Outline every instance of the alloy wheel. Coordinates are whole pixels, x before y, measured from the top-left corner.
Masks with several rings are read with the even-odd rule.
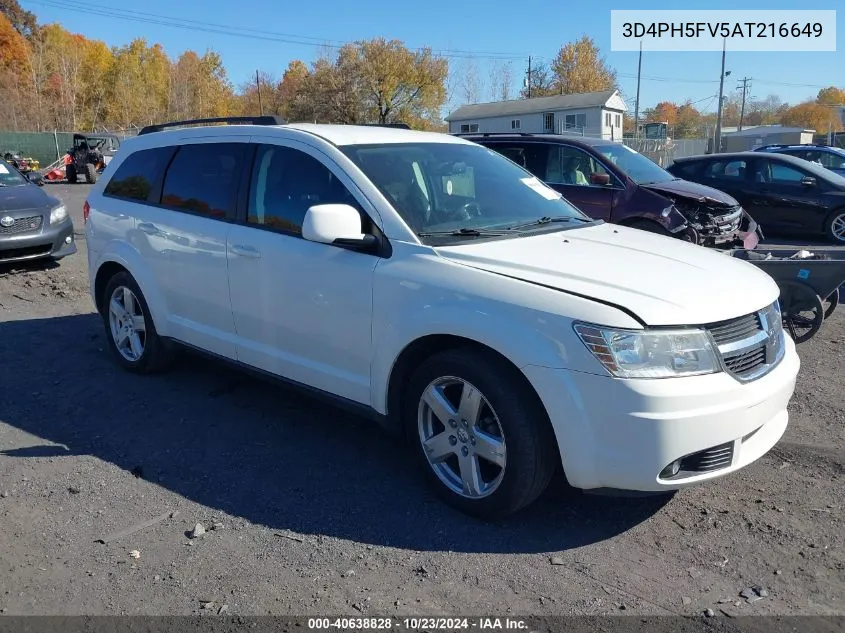
[[[131,362],[139,361],[144,352],[146,341],[146,330],[145,321],[140,303],[132,290],[124,286],[118,286],[112,293],[108,306],[109,325],[112,338],[118,351],[122,357]]]
[[[504,433],[499,418],[486,398],[474,385],[461,378],[450,376],[436,379],[430,383],[421,396],[418,409],[418,434],[425,455],[432,469],[443,484],[455,493],[469,499],[478,499],[486,497],[496,491],[501,483],[505,472],[507,454]]]

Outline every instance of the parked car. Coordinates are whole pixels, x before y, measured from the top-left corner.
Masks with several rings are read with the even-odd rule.
[[[46,258],[60,259],[76,252],[72,222],[63,203],[34,184],[5,160],[0,159],[0,263]]]
[[[738,200],[759,223],[764,231],[791,236],[824,236],[836,243],[845,244],[845,178],[823,167],[799,158],[779,153],[749,151],[745,152],[703,155],[676,159],[669,171],[677,176],[720,189]]]
[[[531,172],[591,217],[644,230],[677,237],[704,246],[728,248],[741,245],[752,250],[761,238],[755,221],[743,210],[738,202],[723,192],[677,178],[646,157],[623,144],[607,140],[549,134],[480,133],[458,135],[501,153]]]
[[[822,166],[840,175],[845,176],[845,149],[823,145],[803,144],[795,145],[768,145],[757,148],[753,151],[781,153],[817,163]]]
[[[513,513],[539,496],[559,466],[574,487],[666,491],[717,478],[744,467],[766,453],[784,433],[799,365],[794,342],[783,332],[775,281],[750,263],[674,239],[590,219],[530,173],[494,151],[450,135],[380,127],[281,123],[276,117],[261,117],[234,125],[188,127],[178,122],[146,128],[125,143],[83,205],[91,291],[115,361],[130,372],[163,370],[177,349],[185,346],[302,387],[368,415],[407,437],[425,475],[444,500],[465,512],[488,518]],[[315,446],[314,468],[326,468],[326,456]]]

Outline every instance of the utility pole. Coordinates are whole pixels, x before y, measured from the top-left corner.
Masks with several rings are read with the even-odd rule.
[[[257,89],[258,99],[259,105],[260,115],[263,116],[263,109],[261,97],[261,86],[259,76],[259,72],[260,71],[256,70],[256,77]]]
[[[642,40],[640,40],[639,57],[637,79],[637,87],[635,107],[635,138],[639,138],[639,115],[640,93],[641,66],[642,60]]]
[[[741,131],[742,129],[744,118],[744,112],[746,100],[746,96],[748,88],[749,88],[748,83],[752,78],[745,77],[739,81],[741,85],[742,93],[742,101],[738,130]],[[736,88],[740,89],[740,85]]]
[[[726,37],[723,41],[723,46],[721,66],[719,96],[716,125],[714,147],[714,153],[720,153],[721,149],[721,131],[722,127],[721,123],[722,119],[724,80],[726,76],[725,67],[725,57]]]
[[[531,65],[532,59],[530,55],[528,59],[527,80],[527,98],[530,99],[531,97],[531,72],[532,74]]]

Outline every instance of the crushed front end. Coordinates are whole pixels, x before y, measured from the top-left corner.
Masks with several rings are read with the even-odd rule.
[[[695,198],[672,195],[673,205],[686,220],[686,227],[678,233],[679,237],[705,247],[730,249],[739,247],[750,250],[755,248],[763,236],[759,224],[738,204],[728,204],[706,196]]]

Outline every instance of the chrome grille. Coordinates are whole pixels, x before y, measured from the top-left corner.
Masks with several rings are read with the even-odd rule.
[[[7,235],[18,234],[37,230],[41,228],[42,221],[43,219],[41,215],[15,219],[13,223],[9,226],[0,225],[0,235]]]
[[[761,311],[733,319],[708,325],[706,328],[715,342],[725,369],[736,378],[743,381],[750,381],[761,377],[770,371],[781,359],[784,351],[782,323],[779,309],[776,303]]]

